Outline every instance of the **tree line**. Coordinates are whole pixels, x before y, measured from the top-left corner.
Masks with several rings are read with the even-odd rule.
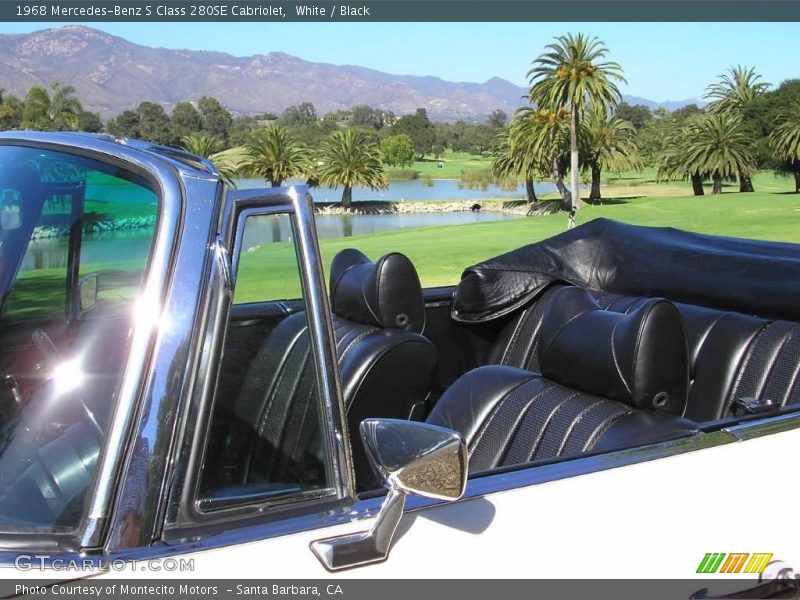
[[[645,165],[656,168],[658,180],[689,180],[695,195],[704,195],[704,183],[711,182],[713,194],[721,193],[724,180],[738,180],[741,192],[753,191],[752,175],[761,168],[794,175],[796,192],[800,193],[800,80],[786,81],[773,91],[751,67],[731,67],[706,89],[704,109],[691,105],[671,112],[623,103],[618,85],[625,82],[621,65],[607,59],[608,49],[599,39],[582,34],[557,36],[533,62],[529,76],[528,105],[518,110],[496,139],[492,149],[492,171],[496,177],[518,177],[525,180],[528,200],[536,211],[577,210],[580,206],[579,186],[582,176],[591,182],[589,201],[600,201],[602,171],[641,170]],[[556,202],[540,202],[535,193],[533,180],[542,177],[554,180],[560,197]]]
[[[384,165],[404,168],[425,157],[440,157],[446,149],[491,157],[492,174],[499,179],[524,180],[529,203],[538,210],[576,210],[580,206],[579,187],[581,179],[591,182],[589,201],[601,201],[602,173],[655,168],[659,180],[687,180],[697,196],[705,193],[705,184],[711,182],[711,193],[720,193],[725,180],[738,180],[741,192],[753,191],[752,175],[761,168],[794,175],[796,191],[800,192],[800,80],[788,80],[772,90],[751,67],[730,68],[706,89],[704,109],[692,104],[672,112],[622,103],[618,84],[625,81],[621,65],[607,60],[608,49],[600,40],[582,34],[558,36],[531,65],[527,103],[510,118],[498,109],[481,122],[432,123],[424,107],[404,116],[362,105],[321,115],[310,101],[286,109],[282,114],[232,115],[216,98],[205,96],[194,102],[179,102],[169,115],[161,104],[145,101],[103,123],[98,114],[84,110],[71,85],[32,86],[22,100],[0,90],[0,129],[77,130],[107,133],[181,147],[212,160],[229,181],[241,176],[258,176],[277,186],[290,177],[306,177],[310,183],[343,187],[342,202],[349,208],[354,185],[380,189],[387,187]],[[553,179],[560,194],[557,202],[540,202],[535,193],[534,179]]]
[[[98,114],[84,110],[72,87],[53,82],[49,88],[33,85],[22,99],[6,94],[0,87],[0,129],[58,130],[104,131],[113,135],[141,139],[164,145],[177,146],[186,135],[201,134],[214,136],[225,149],[244,145],[255,131],[275,123],[287,128],[298,141],[311,148],[318,148],[329,135],[338,129],[354,127],[362,129],[379,143],[392,136],[405,135],[411,140],[413,156],[396,139],[389,146],[398,150],[390,153],[390,166],[406,166],[427,155],[439,158],[446,149],[483,155],[489,151],[497,131],[506,124],[507,115],[499,109],[480,122],[458,121],[454,123],[431,122],[424,107],[412,114],[399,116],[389,111],[361,105],[320,115],[310,101],[289,107],[281,114],[233,115],[214,97],[205,96],[194,102],[178,102],[169,114],[161,104],[145,101],[135,107],[124,111],[103,123]]]
[[[323,184],[343,188],[342,203],[347,208],[351,206],[353,186],[362,186],[381,191],[388,186],[384,166],[406,167],[427,156],[440,157],[447,147],[457,152],[487,154],[498,131],[506,125],[507,116],[502,110],[495,111],[483,123],[433,123],[424,108],[400,117],[391,112],[361,105],[319,116],[313,104],[308,102],[288,107],[281,115],[269,114],[234,116],[214,97],[202,97],[196,102],[179,102],[169,115],[161,104],[145,101],[102,123],[98,115],[84,110],[72,87],[53,82],[49,89],[36,85],[31,87],[23,100],[0,92],[0,129],[103,131],[115,136],[135,138],[184,149],[212,160],[218,167],[222,176],[230,182],[241,176],[261,177],[275,187],[292,177],[305,177],[311,185]]]

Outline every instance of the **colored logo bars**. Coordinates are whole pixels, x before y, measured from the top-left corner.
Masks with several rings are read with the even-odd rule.
[[[706,574],[720,573],[729,574],[747,573],[762,574],[774,555],[771,553],[756,553],[752,554],[746,553],[706,553],[695,572]]]

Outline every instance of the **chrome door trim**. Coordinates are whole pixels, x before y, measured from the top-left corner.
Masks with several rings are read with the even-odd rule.
[[[313,348],[321,363],[317,366],[326,407],[327,427],[325,433],[326,443],[333,459],[334,478],[339,500],[356,499],[354,474],[343,393],[340,378],[333,326],[332,311],[328,295],[314,215],[313,201],[305,185],[289,188],[289,194],[295,206],[300,250],[301,274],[304,278],[310,273],[311,280],[303,282],[310,295],[308,301],[310,309],[309,320]]]
[[[185,435],[166,522],[164,535],[170,537],[189,532],[193,535],[200,534],[219,523],[224,523],[227,528],[247,520],[263,521],[270,516],[291,519],[296,514],[338,509],[343,503],[352,503],[355,497],[353,477],[345,431],[346,423],[333,338],[332,321],[321,264],[311,201],[304,186],[229,191],[222,219],[221,233],[214,247],[231,249],[224,253],[227,264],[219,268],[212,267],[207,310],[213,312],[207,323],[199,323],[201,372],[205,373],[203,386],[192,391],[186,421],[188,430]],[[234,287],[237,274],[237,261],[242,251],[242,224],[249,216],[284,214],[292,220],[298,262],[305,295],[313,353],[318,366],[319,383],[325,418],[324,440],[330,457],[329,470],[330,491],[308,493],[305,497],[258,502],[212,511],[200,511],[196,504],[199,474],[210,417],[220,353],[224,343],[225,329],[231,301],[230,277]]]
[[[786,431],[800,427],[800,413],[787,413],[776,416],[755,420],[724,428],[739,440],[743,441],[772,434]]]

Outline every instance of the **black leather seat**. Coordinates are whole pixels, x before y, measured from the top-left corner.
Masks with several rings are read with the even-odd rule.
[[[740,313],[676,302],[675,306],[683,318],[689,344],[690,387],[684,416],[696,422],[703,422],[733,416],[747,410],[775,409],[800,402],[800,323],[764,318]],[[553,285],[525,307],[516,312],[498,338],[485,362],[519,367],[534,371],[539,371],[538,347],[543,314],[550,297],[565,286]],[[616,312],[627,312],[646,302],[648,298],[588,290],[603,309]]]
[[[422,334],[425,323],[425,310],[421,287],[415,268],[406,256],[395,253],[386,255],[374,263],[357,250],[347,249],[336,255],[331,266],[330,281],[334,331],[357,480],[360,490],[378,487],[357,433],[360,422],[367,417],[423,418],[424,403],[430,391],[438,364],[438,351]],[[314,445],[318,414],[307,407],[314,401],[313,368],[305,313],[299,312],[285,319],[271,332],[253,361],[234,405],[234,414],[257,435],[244,476],[244,481],[320,481],[321,449]]]
[[[553,291],[538,323],[537,361],[542,374],[518,368],[498,365],[480,367],[459,378],[436,404],[427,422],[457,430],[465,436],[470,454],[470,469],[474,471],[689,436],[698,433],[695,424],[680,417],[685,408],[688,386],[688,363],[687,344],[681,317],[673,304],[661,299],[651,299],[625,314],[604,311],[585,290],[569,287]]]

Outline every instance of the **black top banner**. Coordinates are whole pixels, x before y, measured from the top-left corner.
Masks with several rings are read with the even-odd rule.
[[[92,0],[0,0],[0,21],[13,22],[308,22],[562,22],[570,21],[619,22],[697,22],[800,21],[800,0],[440,0],[368,0],[361,2],[286,2],[219,0],[160,1],[136,0],[118,1]]]

